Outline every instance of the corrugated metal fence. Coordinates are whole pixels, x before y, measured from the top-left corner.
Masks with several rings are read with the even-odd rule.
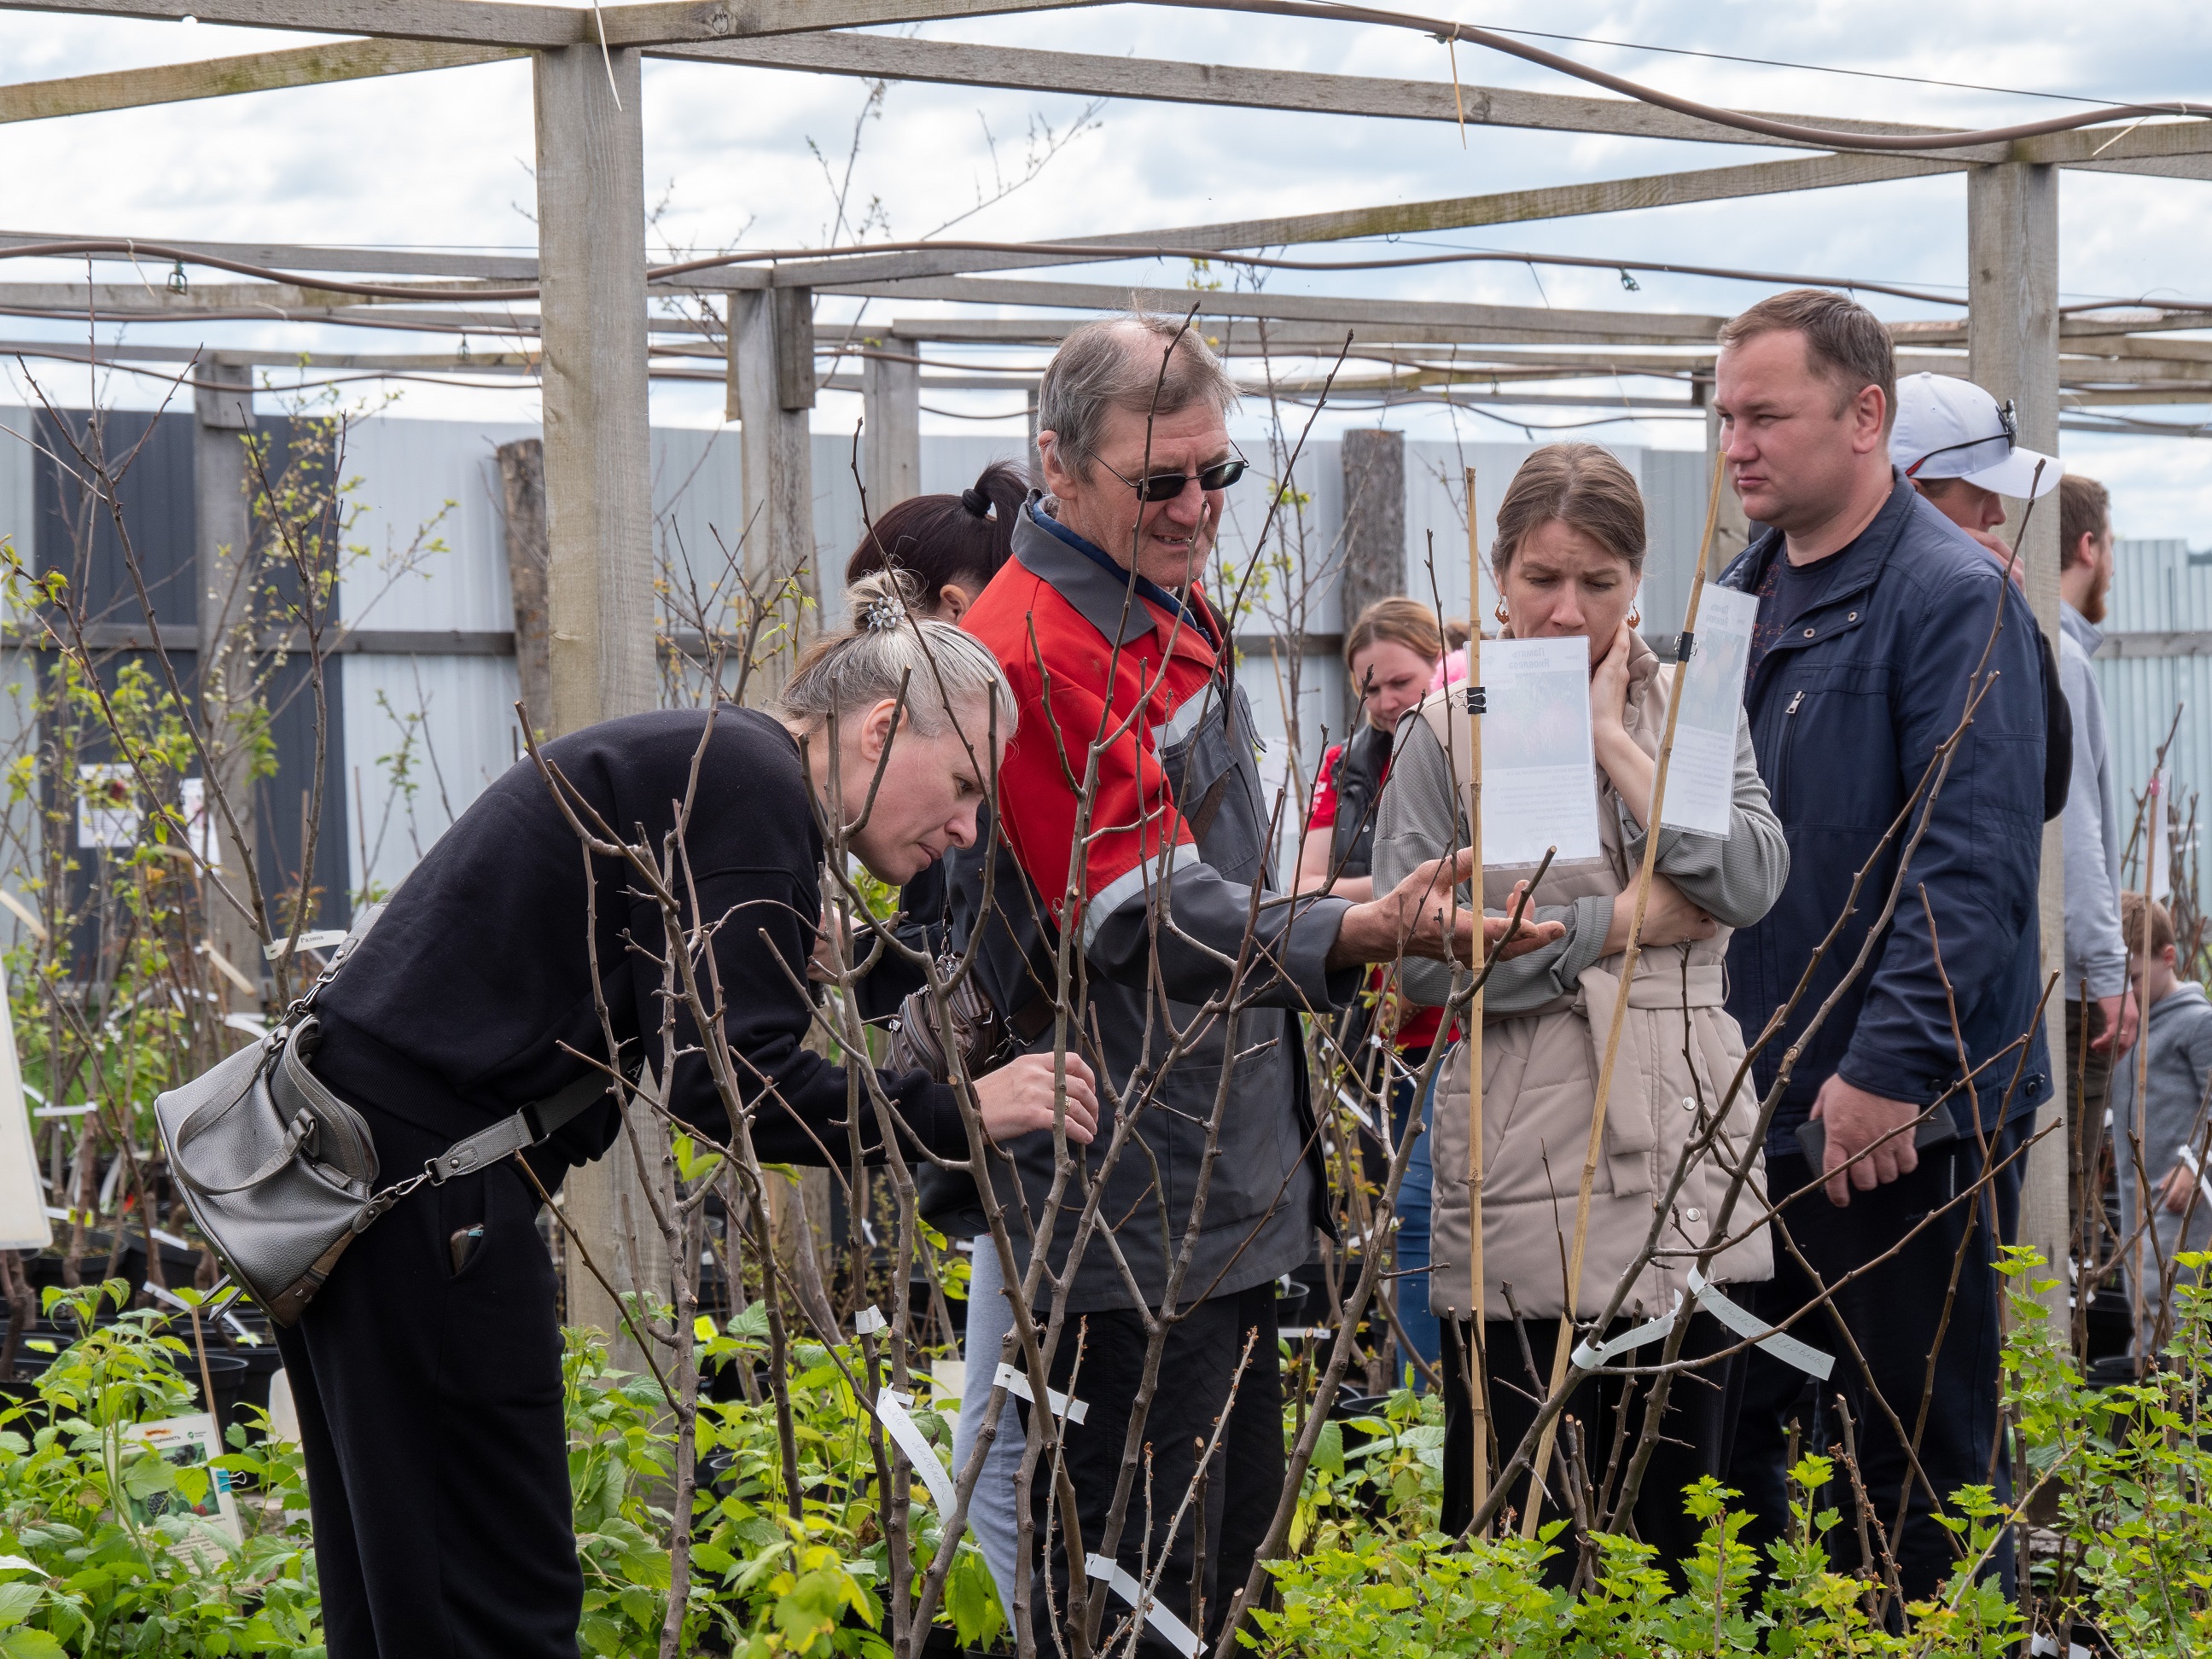
[[[2200,821],[2212,807],[2212,551],[2192,552],[2181,540],[2136,540],[2116,544],[2114,579],[2105,623],[2109,641],[2095,665],[2106,706],[2123,840],[2129,836],[2136,800],[2145,788],[2159,745],[2173,728],[2166,767],[2172,787],[2185,803],[2192,790],[2205,796]]]

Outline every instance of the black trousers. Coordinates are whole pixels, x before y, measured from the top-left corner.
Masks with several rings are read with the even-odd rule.
[[[1830,1455],[1844,1443],[1836,1398],[1850,1414],[1878,1570],[1884,1534],[1908,1601],[1932,1594],[1960,1559],[1952,1533],[1937,1523],[1930,1485],[1946,1505],[1960,1486],[1988,1484],[2008,1502],[2013,1482],[1998,1443],[2001,1277],[1995,1272],[1998,1238],[2016,1236],[2022,1158],[2014,1157],[1980,1199],[1944,1205],[1980,1178],[1984,1154],[1971,1137],[1922,1155],[1917,1171],[1835,1208],[1818,1187],[1787,1206],[1778,1220],[1824,1285],[1839,1285],[1852,1270],[1897,1252],[1840,1291],[1829,1310],[1798,1322],[1791,1333],[1838,1358],[1831,1381],[1817,1387],[1802,1372],[1756,1349],[1749,1356],[1728,1484],[1741,1491],[1754,1516],[1743,1536],[1761,1547],[1790,1525],[1784,1464],[1793,1422],[1802,1451]],[[1771,1323],[1806,1305],[1818,1291],[1778,1234],[1774,1280],[1740,1299]],[[1813,1507],[1836,1509],[1844,1518],[1826,1543],[1842,1571],[1858,1565],[1857,1503],[1842,1468]],[[1813,1174],[1802,1156],[1769,1157],[1768,1190],[1778,1198],[1804,1187]],[[1992,1139],[1996,1158],[2018,1152],[2032,1121],[2020,1118]],[[2008,1593],[2014,1581],[2008,1534],[1991,1563]],[[1918,1478],[1907,1451],[1926,1396],[1926,1420],[1917,1444]],[[1836,1328],[1840,1322],[1866,1359],[1863,1371]]]
[[[1657,1442],[1626,1528],[1659,1552],[1659,1563],[1682,1585],[1681,1561],[1694,1559],[1704,1526],[1686,1514],[1683,1489],[1725,1469],[1741,1364],[1733,1357],[1674,1377]],[[1511,1320],[1485,1322],[1485,1357],[1493,1440],[1488,1466],[1493,1477],[1524,1437],[1547,1390],[1559,1322],[1555,1319],[1525,1320],[1518,1334]],[[1620,1473],[1625,1474],[1645,1420],[1650,1378],[1587,1376],[1562,1413],[1577,1424],[1583,1475],[1593,1483],[1605,1480],[1618,1431],[1625,1430]],[[1443,1343],[1445,1423],[1442,1529],[1455,1534],[1473,1516],[1473,1410],[1466,1380],[1469,1323],[1462,1321]],[[1573,1523],[1562,1476],[1567,1444],[1564,1424],[1545,1487],[1544,1516],[1571,1522],[1543,1569],[1546,1582],[1563,1587],[1574,1577],[1580,1531]],[[1735,1340],[1710,1314],[1692,1314],[1681,1355],[1693,1361],[1729,1346]],[[1616,1363],[1656,1364],[1662,1346],[1655,1342]],[[1510,1501],[1516,1512],[1525,1506],[1528,1481],[1522,1475]],[[1613,1336],[1637,1322],[1621,1320],[1606,1333]]]
[[[354,1242],[297,1326],[276,1336],[299,1412],[330,1659],[575,1659],[582,1590],[572,1529],[554,1271],[534,1222],[538,1200],[512,1162],[408,1195]],[[386,1182],[420,1167],[449,1141],[367,1111]],[[451,1235],[481,1224],[484,1234],[459,1274],[451,1271]]]
[[[1119,1564],[1138,1579],[1166,1559],[1158,1583],[1158,1604],[1212,1643],[1230,1600],[1242,1588],[1274,1514],[1286,1474],[1273,1281],[1200,1304],[1169,1333],[1163,1354],[1158,1385],[1143,1430],[1150,1467],[1140,1462],[1116,1553]],[[1103,1540],[1147,1346],[1140,1319],[1134,1312],[1109,1311],[1071,1317],[1051,1366],[1053,1387],[1087,1403],[1086,1420],[1066,1429],[1065,1465],[1076,1495],[1086,1555]],[[1042,1461],[1031,1490],[1037,1538],[1044,1538],[1050,1507],[1052,1607],[1066,1617],[1067,1562],[1048,1468]],[[1199,1449],[1211,1443],[1225,1405],[1230,1415],[1220,1444],[1205,1471],[1205,1485],[1170,1535],[1170,1527],[1199,1472]],[[1031,1608],[1040,1652],[1053,1652],[1042,1574],[1034,1575]],[[1182,1659],[1177,1650],[1148,1625],[1136,1650],[1139,1659]],[[1105,1632],[1133,1611],[1109,1590]],[[1250,1358],[1231,1403],[1230,1388],[1248,1337],[1254,1335]]]

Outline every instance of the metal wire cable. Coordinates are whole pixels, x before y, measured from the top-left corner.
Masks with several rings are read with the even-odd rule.
[[[1452,21],[1328,0],[1150,0],[1153,3],[1189,9],[1223,10],[1379,25],[1426,33],[1440,42],[1466,40],[1615,92],[1637,100],[1723,126],[1829,149],[1887,153],[1923,153],[2004,143],[2121,119],[2212,113],[2212,106],[2182,100],[2100,106],[2041,121],[1983,130],[1926,135],[1856,133],[1802,125],[1711,106],[1635,82],[1491,30]]]

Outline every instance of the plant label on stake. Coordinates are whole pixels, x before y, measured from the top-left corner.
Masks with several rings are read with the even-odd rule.
[[[206,1466],[226,1453],[211,1413],[201,1413],[131,1425],[125,1431],[127,1438],[149,1445],[164,1462],[191,1474],[169,1477],[161,1485],[125,1475],[126,1502],[140,1525],[150,1525],[167,1516],[193,1516],[190,1534],[180,1544],[181,1552],[212,1567],[224,1554],[217,1538],[208,1535],[208,1528],[234,1546],[243,1542],[240,1522],[228,1471]]]
[[[1486,702],[1481,760],[1481,849],[1485,869],[1537,864],[1555,847],[1557,864],[1594,860],[1602,855],[1596,817],[1595,768],[1590,713],[1589,641],[1580,635],[1564,638],[1496,641],[1482,652]]]
[[[1757,596],[1709,584],[1703,590],[1697,630],[1687,661],[1676,666],[1673,688],[1680,703],[1668,784],[1660,820],[1664,827],[1725,838],[1733,807],[1737,737],[1751,640],[1758,608]]]

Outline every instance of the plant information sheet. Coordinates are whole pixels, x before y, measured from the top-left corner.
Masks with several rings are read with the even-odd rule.
[[[1724,838],[1729,833],[1733,799],[1738,721],[1742,705],[1752,630],[1758,611],[1757,596],[1709,584],[1703,589],[1691,659],[1676,670],[1675,683],[1680,702],[1661,818],[1663,827]]]
[[[1480,658],[1486,708],[1482,725],[1482,855],[1486,868],[1537,864],[1554,847],[1558,864],[1595,859],[1602,854],[1596,816],[1595,772],[1590,711],[1589,641],[1580,635],[1563,638],[1485,642]]]

